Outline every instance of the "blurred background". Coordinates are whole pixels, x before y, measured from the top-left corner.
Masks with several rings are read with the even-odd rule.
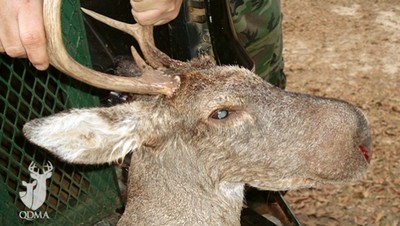
[[[303,0],[282,1],[284,41],[285,72],[288,76],[287,90],[304,92],[322,96],[334,97],[346,100],[361,107],[366,114],[372,129],[374,151],[369,172],[362,180],[340,188],[331,187],[287,192],[286,199],[301,222],[305,225],[388,225],[393,226],[400,225],[400,60],[400,2],[396,0],[329,0],[325,1]]]

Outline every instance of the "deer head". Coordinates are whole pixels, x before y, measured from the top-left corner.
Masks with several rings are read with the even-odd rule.
[[[142,86],[137,83],[142,77],[135,78],[125,86],[133,87],[127,103],[107,108],[76,109],[28,122],[23,129],[25,136],[34,143],[45,148],[66,161],[74,163],[97,164],[116,161],[130,152],[134,154],[132,167],[136,168],[130,173],[130,192],[127,211],[139,211],[141,205],[147,202],[135,200],[134,195],[141,195],[156,188],[162,190],[172,186],[193,186],[182,190],[187,191],[199,187],[199,192],[222,193],[223,200],[210,208],[232,202],[241,203],[244,183],[261,189],[280,190],[304,188],[326,183],[344,183],[361,177],[367,169],[372,147],[367,121],[363,113],[356,107],[343,101],[284,91],[269,84],[250,71],[236,66],[216,66],[206,57],[187,62],[174,61],[156,49],[151,40],[151,28],[124,24],[85,10],[90,15],[110,25],[132,34],[139,42],[147,63],[132,49],[133,55],[148,84]],[[45,1],[45,14],[52,18],[46,25],[48,37],[52,37],[49,42],[49,54],[59,54],[62,47],[58,16],[53,16],[59,7],[59,1]],[[82,74],[78,71],[85,71],[83,77],[95,77],[100,74],[87,69],[69,70],[76,67],[76,61],[54,60],[52,65],[66,70],[69,75]],[[103,86],[111,87],[112,80],[101,80]],[[150,194],[172,195],[174,188],[169,193],[155,192]],[[145,89],[149,89],[148,94],[158,93],[158,95],[138,95],[145,93]],[[149,209],[165,208],[155,204]],[[151,200],[148,192],[142,200]],[[154,216],[163,211],[154,210]],[[143,189],[149,182],[154,185]],[[165,181],[161,187],[156,184]],[[146,215],[142,213],[135,220]],[[125,90],[118,86],[117,90]]]

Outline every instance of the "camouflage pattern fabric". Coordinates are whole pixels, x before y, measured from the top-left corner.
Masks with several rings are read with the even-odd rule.
[[[256,67],[256,73],[265,80],[279,87],[285,88],[286,82],[286,77],[283,71],[284,64],[282,54],[283,47],[282,40],[282,15],[280,9],[280,0],[230,0],[230,4],[234,26],[240,42],[245,48],[250,57],[255,61]]]

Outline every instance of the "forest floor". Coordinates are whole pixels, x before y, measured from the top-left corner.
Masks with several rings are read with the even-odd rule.
[[[286,195],[286,199],[300,220],[305,225],[382,225],[395,226],[400,225],[400,2],[396,0],[293,0],[282,1],[284,40],[285,70],[288,76],[287,90],[343,99],[360,107],[366,114],[372,130],[374,151],[370,169],[363,179],[345,186],[295,191],[291,191]]]

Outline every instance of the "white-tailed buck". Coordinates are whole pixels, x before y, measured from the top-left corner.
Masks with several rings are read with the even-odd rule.
[[[29,183],[22,181],[22,185],[26,187],[26,191],[19,192],[20,197],[23,203],[29,208],[34,211],[40,207],[44,202],[46,198],[46,180],[51,177],[52,173],[53,167],[50,161],[45,164],[42,170],[42,174],[41,175],[40,170],[36,165],[36,163],[32,161],[30,164],[28,169],[30,173],[30,177],[34,179],[33,182]]]
[[[107,108],[75,109],[44,118],[32,120],[24,126],[24,134],[32,142],[47,149],[64,160],[72,163],[95,164],[110,163],[122,158],[129,152],[133,153],[129,174],[127,202],[125,211],[118,225],[239,225],[245,184],[261,189],[282,190],[306,188],[323,184],[340,184],[360,178],[366,172],[371,152],[371,140],[366,118],[358,108],[344,101],[288,92],[272,86],[248,70],[237,66],[217,66],[206,57],[187,62],[173,60],[155,48],[152,40],[152,28],[126,24],[105,18],[92,12],[87,13],[108,24],[133,35],[140,45],[146,62],[132,49],[133,56],[143,75],[134,78],[105,75],[80,66],[68,56],[64,49],[60,30],[59,11],[60,1],[46,0],[44,8],[49,52],[52,64],[69,75],[99,87],[130,92],[128,103]]]

